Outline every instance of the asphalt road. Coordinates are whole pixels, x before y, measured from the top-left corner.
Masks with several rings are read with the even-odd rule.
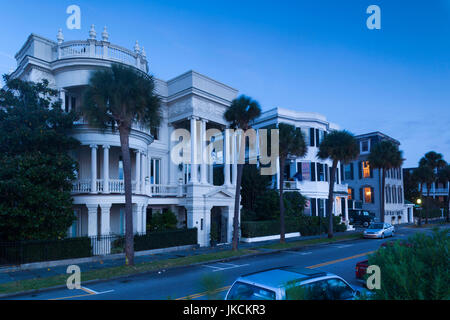
[[[382,243],[389,239],[362,239],[333,244],[315,246],[296,251],[292,250],[237,260],[225,263],[207,263],[203,265],[182,268],[144,275],[130,277],[126,279],[110,281],[83,286],[81,290],[73,290],[63,289],[16,297],[11,299],[58,300],[74,300],[78,299],[87,300],[135,300],[148,299],[153,300],[182,299],[188,296],[192,299],[207,299],[203,289],[200,284],[205,275],[214,275],[223,280],[220,286],[219,299],[223,299],[227,291],[227,287],[240,275],[270,268],[285,266],[295,266],[312,268],[337,274],[346,280],[353,286],[360,286],[355,277],[355,264],[359,261],[366,259],[368,254],[379,248]],[[403,239],[416,232],[415,228],[400,228],[393,239]]]

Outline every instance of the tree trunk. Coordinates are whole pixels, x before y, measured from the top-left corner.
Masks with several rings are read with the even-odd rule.
[[[429,212],[429,205],[430,207],[429,203],[430,195],[431,184],[427,184],[427,191],[426,208],[426,213],[425,220],[426,220],[425,224],[428,224]]]
[[[334,187],[337,164],[337,160],[333,160],[332,168],[331,171],[329,179],[329,191],[327,207],[328,227],[328,238],[332,238],[333,236],[333,215],[332,211],[334,198]]]
[[[285,162],[285,158],[281,157],[279,157],[280,171],[280,175],[279,179],[280,183],[279,190],[280,194],[279,195],[280,217],[280,243],[285,243],[285,219],[284,215],[285,211],[284,204],[283,192],[284,188],[284,174]]]
[[[119,127],[120,138],[122,154],[124,175],[125,193],[125,247],[126,265],[134,266],[134,240],[133,227],[132,204],[132,191],[131,164],[129,144],[129,136],[130,130],[127,128]]]
[[[381,195],[380,214],[380,220],[383,224],[385,221],[385,181],[386,178],[385,173],[386,171],[383,167],[382,170],[382,179]]]
[[[237,167],[237,179],[236,183],[235,202],[234,212],[233,225],[233,237],[232,250],[237,252],[239,240],[239,222],[240,200],[240,191],[242,179],[244,163],[245,163],[245,136],[242,131],[242,133],[240,136],[239,154],[237,158],[236,156],[238,162]]]
[[[448,184],[448,191],[447,202],[446,211],[447,209],[447,214],[446,221],[449,222],[450,222],[450,184]]]

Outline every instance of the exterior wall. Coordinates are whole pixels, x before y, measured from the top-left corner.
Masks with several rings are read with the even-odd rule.
[[[310,200],[309,206],[305,210],[305,214],[315,215],[319,214],[320,202],[324,205],[323,215],[326,215],[326,209],[325,200],[328,199],[329,185],[329,177],[332,164],[331,160],[321,160],[317,158],[318,144],[328,131],[339,128],[336,124],[330,123],[324,116],[317,113],[299,112],[280,108],[276,108],[265,112],[255,121],[254,127],[258,129],[281,123],[286,123],[301,128],[305,136],[306,144],[308,147],[307,154],[301,158],[292,158],[288,160],[289,174],[285,180],[284,190],[289,191],[298,191]],[[333,214],[337,215],[342,214],[345,220],[346,208],[347,186],[342,184],[340,168],[338,164],[337,173],[338,180],[335,184],[335,192],[336,194],[333,209]],[[278,166],[277,174],[273,178],[274,188],[279,188],[279,180],[280,174]],[[318,164],[323,165],[324,181],[320,181]],[[306,170],[305,179],[302,175],[301,181],[298,177],[298,174],[303,175],[303,164],[310,168]],[[344,210],[342,210],[341,201],[345,203]],[[319,139],[315,138],[317,133],[319,133]],[[311,129],[315,132],[311,135]]]
[[[348,184],[349,188],[353,190],[353,200],[358,202],[362,205],[362,209],[375,213],[375,216],[380,219],[381,210],[382,184],[382,170],[370,168],[371,172],[370,177],[364,177],[364,171],[362,163],[367,161],[371,147],[380,141],[388,139],[399,145],[399,142],[379,132],[355,136],[360,146],[360,155],[357,160],[352,162],[353,170],[353,179],[343,176],[344,182]],[[403,172],[401,168],[397,168],[395,176],[392,169],[386,172],[385,185],[385,222],[397,224],[398,223],[404,223],[408,221],[407,215],[408,213],[404,204]],[[371,188],[372,202],[366,202],[366,200],[363,188]],[[361,149],[363,141],[368,141],[368,150]],[[395,198],[390,195],[388,189],[395,190],[396,193]]]
[[[147,207],[162,208],[180,208],[180,225],[185,224],[184,209],[187,208],[187,227],[198,227],[199,244],[203,246],[209,245],[210,216],[212,207],[220,204],[228,214],[228,224],[232,224],[232,218],[229,214],[234,206],[234,181],[230,181],[224,186],[215,186],[210,183],[209,169],[206,171],[207,179],[192,180],[180,186],[179,179],[185,176],[170,159],[170,151],[174,144],[170,138],[173,130],[184,123],[199,127],[209,122],[225,129],[226,123],[222,114],[237,95],[237,90],[194,71],[189,71],[169,81],[155,80],[157,93],[161,95],[162,122],[156,140],[151,134],[149,129],[133,126],[130,136],[131,162],[133,186],[133,224],[135,232],[145,232]],[[93,34],[87,41],[74,41],[64,42],[60,31],[57,42],[32,34],[16,55],[17,67],[12,76],[20,79],[37,82],[45,79],[49,80],[50,86],[59,91],[63,110],[81,107],[83,94],[92,72],[101,68],[110,66],[114,62],[126,64],[146,73],[148,69],[146,57],[144,51],[136,45],[134,51],[116,46],[108,42],[109,35],[102,34],[103,41],[98,41]],[[121,228],[120,212],[124,205],[123,180],[119,180],[119,159],[121,152],[118,132],[102,131],[91,127],[81,118],[70,134],[81,142],[81,147],[72,154],[79,164],[78,179],[74,184],[74,211],[78,213],[79,218],[75,228],[69,228],[69,236],[89,236],[119,233]],[[152,159],[160,159],[160,184],[151,184],[150,180]],[[231,241],[231,228],[227,228],[227,241]],[[108,162],[104,161],[104,154],[108,155]],[[112,179],[117,188],[112,189]],[[76,98],[73,106],[71,97]]]

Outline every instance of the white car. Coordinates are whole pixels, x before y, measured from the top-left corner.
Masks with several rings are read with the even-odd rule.
[[[384,238],[388,236],[394,236],[395,232],[395,227],[388,223],[372,223],[363,233],[363,237],[366,238]]]
[[[353,288],[342,278],[334,274],[309,269],[292,267],[280,267],[261,271],[241,276],[236,280],[230,288],[226,296],[225,300],[324,300],[351,300],[356,299],[360,295],[360,291]]]

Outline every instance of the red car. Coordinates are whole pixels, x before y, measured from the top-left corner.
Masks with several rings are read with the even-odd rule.
[[[355,273],[356,279],[363,281],[369,265],[368,263],[368,259],[366,259],[366,260],[358,262],[355,267]],[[387,241],[389,242],[384,242],[381,246],[381,248],[394,245],[395,241]],[[400,241],[400,245],[402,246],[411,247],[411,244],[404,241]]]

